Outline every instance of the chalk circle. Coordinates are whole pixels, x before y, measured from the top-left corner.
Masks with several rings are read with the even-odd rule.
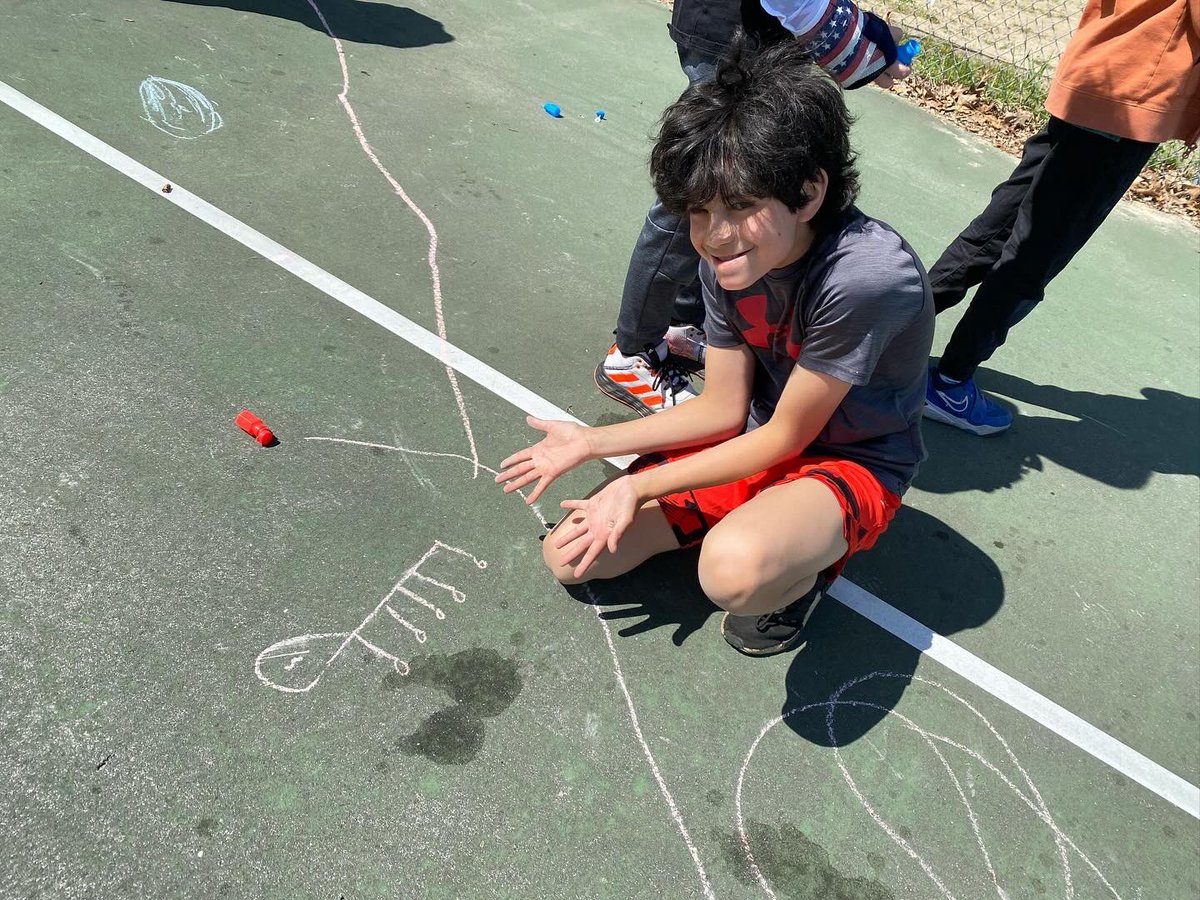
[[[139,90],[144,112],[144,118],[160,131],[180,139],[193,140],[213,132],[222,127],[223,120],[214,103],[197,89],[180,82],[155,76],[149,76],[141,84]]]
[[[953,899],[954,895],[912,845],[885,820],[864,795],[847,768],[838,743],[836,728],[837,711],[845,707],[871,709],[896,718],[907,729],[920,736],[939,761],[949,777],[966,812],[982,859],[997,895],[1003,899],[1009,896],[1000,885],[973,808],[954,769],[938,745],[955,749],[970,757],[1002,781],[1053,834],[1062,871],[1067,899],[1074,896],[1068,848],[1081,859],[1113,896],[1120,900],[1120,895],[1092,862],[1057,825],[1034,783],[1004,739],[985,716],[964,699],[936,681],[919,676],[877,671],[846,682],[831,694],[828,700],[793,708],[768,722],[751,745],[738,774],[735,796],[737,833],[751,871],[762,890],[772,899],[777,896],[757,863],[746,831],[743,810],[743,788],[751,760],[766,735],[780,723],[795,716],[824,708],[829,743],[844,780],[873,821],[912,859],[918,863],[943,897]],[[975,751],[949,738],[929,732],[901,713],[877,703],[842,699],[843,694],[851,688],[874,679],[898,679],[925,684],[940,690],[971,712],[987,729],[998,743],[1024,783],[1024,791],[988,760]]]

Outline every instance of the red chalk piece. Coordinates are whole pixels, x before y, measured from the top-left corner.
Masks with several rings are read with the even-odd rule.
[[[235,424],[241,429],[251,436],[262,446],[267,446],[275,439],[273,434],[266,424],[249,410],[243,410],[236,417]]]

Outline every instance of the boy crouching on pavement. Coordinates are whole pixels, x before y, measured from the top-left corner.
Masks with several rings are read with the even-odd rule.
[[[557,477],[589,460],[634,453],[640,458],[585,499],[562,502],[568,514],[544,541],[545,561],[560,582],[573,583],[622,575],[655,554],[700,544],[699,581],[710,600],[727,611],[721,624],[725,640],[744,654],[767,655],[794,648],[823,593],[853,554],[871,547],[888,526],[924,455],[920,426],[935,315],[926,275],[914,251],[892,228],[853,207],[859,181],[849,143],[850,118],[839,87],[791,41],[758,50],[739,39],[711,82],[693,84],[664,114],[650,163],[655,189],[665,206],[687,216],[700,261],[708,340],[706,385],[699,398],[647,418],[596,428],[528,418],[544,439],[506,459],[497,478],[509,492],[537,482],[526,502],[533,503]]]

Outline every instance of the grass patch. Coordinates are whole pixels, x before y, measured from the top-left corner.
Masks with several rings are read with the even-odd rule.
[[[1200,183],[1200,151],[1189,151],[1184,141],[1170,141],[1161,145],[1148,162],[1146,168],[1160,172],[1174,171],[1180,173],[1184,178],[1193,183]]]
[[[1001,62],[971,56],[948,43],[933,38],[922,41],[922,52],[918,59],[916,74],[936,84],[954,84],[970,89],[1003,109],[1023,109],[1038,113],[1042,112],[1048,89],[1050,64],[1042,61],[1033,71]]]

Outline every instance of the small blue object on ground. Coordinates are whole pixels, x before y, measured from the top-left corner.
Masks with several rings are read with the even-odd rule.
[[[942,377],[935,366],[930,366],[924,413],[925,417],[980,435],[988,435],[1002,432],[1011,426],[1013,419],[1012,413],[989,398],[979,389],[972,378],[960,383],[949,382]]]
[[[918,40],[910,38],[897,46],[897,55],[896,60],[902,64],[911,66],[912,62],[922,49],[920,42]]]
[[[560,107],[555,103],[547,102],[542,106],[546,113],[555,118],[563,118]]]
[[[595,113],[595,121],[598,122],[604,121],[606,118],[606,114],[605,110],[601,109],[597,109]]]

